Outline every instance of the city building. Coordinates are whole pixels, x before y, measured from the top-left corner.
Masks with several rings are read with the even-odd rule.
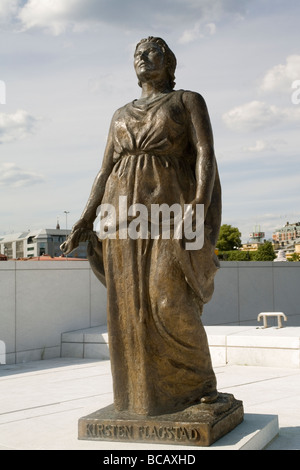
[[[280,249],[285,251],[286,255],[290,255],[296,252],[300,249],[298,247],[300,243],[300,222],[291,223],[287,222],[283,227],[276,229],[273,233],[272,238],[275,251]]]
[[[14,233],[0,236],[0,254],[9,259],[35,258],[45,255],[52,257],[58,257],[63,255],[60,246],[66,239],[66,237],[70,232],[70,230],[62,230],[59,228],[54,229],[42,229],[18,233]],[[73,258],[86,258],[86,243],[80,243],[79,247],[70,255]]]
[[[277,229],[273,232],[272,238],[274,243],[279,244],[279,246],[284,247],[287,245],[289,245],[293,242],[300,238],[300,222],[296,222],[291,224],[287,222],[284,227]]]
[[[250,240],[246,243],[241,246],[240,251],[257,251],[258,247],[262,244],[265,242],[264,241],[265,233],[260,230],[260,226],[255,226],[254,231],[249,234]]]
[[[241,245],[243,246],[238,250],[243,251],[257,251],[258,247],[263,243],[259,242],[248,242]]]

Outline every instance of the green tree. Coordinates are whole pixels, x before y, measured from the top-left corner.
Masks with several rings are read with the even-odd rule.
[[[219,238],[216,247],[221,251],[227,251],[234,250],[240,247],[241,245],[241,233],[237,228],[227,224],[223,224],[220,229]]]
[[[255,254],[254,259],[256,261],[273,261],[276,257],[273,247],[272,242],[265,242],[265,243],[259,246]]]
[[[236,250],[228,252],[227,259],[229,261],[252,261],[254,256],[254,254],[253,252],[245,251]]]

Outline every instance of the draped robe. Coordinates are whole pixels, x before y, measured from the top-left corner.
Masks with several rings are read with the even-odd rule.
[[[186,250],[184,239],[165,239],[161,236],[155,239],[150,237],[134,239],[120,239],[118,229],[115,238],[108,237],[102,241],[104,267],[108,298],[108,330],[114,393],[114,405],[116,410],[127,410],[138,414],[149,415],[176,411],[197,402],[206,394],[216,390],[216,379],[212,367],[206,334],[201,321],[203,305],[210,300],[214,287],[214,277],[219,265],[214,250],[220,223],[220,188],[218,176],[216,172],[211,202],[206,214],[203,247],[199,250]],[[188,204],[194,199],[196,190],[195,163],[196,154],[190,143],[189,118],[182,99],[184,91],[180,90],[160,95],[151,102],[143,105],[140,99],[127,104],[115,113],[111,130],[114,147],[114,165],[106,184],[102,203],[108,203],[118,208],[120,196],[126,196],[128,207],[136,203],[143,204],[150,212],[152,204]]]

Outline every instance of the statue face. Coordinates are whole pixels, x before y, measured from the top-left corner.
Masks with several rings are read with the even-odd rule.
[[[165,55],[163,51],[158,44],[149,42],[141,43],[136,51],[134,57],[134,65],[136,73],[138,78],[141,82],[153,79],[160,79],[164,77],[166,72],[165,59]]]

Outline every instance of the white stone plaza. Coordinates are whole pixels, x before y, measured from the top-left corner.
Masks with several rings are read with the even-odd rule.
[[[0,450],[60,450],[176,450],[196,452],[203,450],[300,450],[300,315],[298,299],[300,268],[297,263],[222,263],[220,271],[217,275],[215,296],[204,313],[203,320],[207,334],[219,392],[230,393],[243,402],[245,417],[243,423],[208,448],[146,443],[94,441],[78,440],[78,419],[111,404],[113,400],[107,331],[105,289],[94,276],[87,261],[36,261],[17,262],[10,261],[0,264],[1,308],[0,341]],[[269,317],[267,326],[257,318],[261,312],[282,312],[286,318],[278,329],[278,319]]]
[[[220,392],[232,393],[243,401],[245,413],[244,422],[231,432],[208,448],[180,446],[166,446],[162,444],[143,444],[115,442],[85,441],[77,439],[78,419],[96,410],[108,405],[112,402],[112,387],[109,361],[87,359],[59,358],[22,364],[1,366],[0,373],[0,450],[134,450],[164,450],[188,452],[194,454],[201,451],[222,450],[300,450],[300,427],[299,423],[300,409],[300,370],[296,368],[228,365],[215,367]]]

